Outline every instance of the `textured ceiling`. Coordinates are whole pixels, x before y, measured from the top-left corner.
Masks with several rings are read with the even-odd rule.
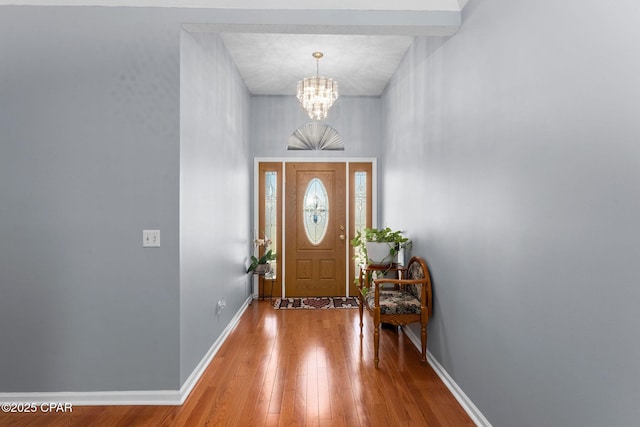
[[[222,38],[233,60],[252,94],[295,95],[297,80],[316,74],[316,61],[311,54],[316,51],[322,51],[324,56],[319,62],[320,74],[338,81],[340,95],[379,96],[413,40],[412,36],[335,35],[316,34],[265,34],[223,33]]]

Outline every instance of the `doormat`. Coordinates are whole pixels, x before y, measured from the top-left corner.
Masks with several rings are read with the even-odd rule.
[[[308,297],[306,298],[280,298],[275,301],[274,306],[275,309],[322,309],[345,308],[357,308],[359,304],[358,298],[354,297]]]

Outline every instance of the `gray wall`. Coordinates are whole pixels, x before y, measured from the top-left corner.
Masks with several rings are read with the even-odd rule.
[[[0,355],[0,392],[115,390],[175,390],[179,385],[178,181],[179,176],[179,28],[162,10],[123,12],[117,9],[22,8],[3,7],[0,16],[0,289],[0,323],[3,327]],[[142,229],[161,229],[161,249],[142,249]]]
[[[288,138],[295,130],[312,121],[301,107],[295,96],[251,96],[251,137],[253,154],[257,157],[293,157],[300,158],[311,157],[315,158],[376,157],[381,154],[381,130],[379,117],[381,113],[380,97],[369,97],[341,96],[331,108],[325,121],[330,126],[334,128],[343,138],[345,151],[299,150],[287,151]],[[295,93],[295,87],[291,91]]]
[[[0,392],[147,390],[178,390],[248,297],[248,280],[243,268],[248,254],[250,230],[250,167],[248,139],[249,95],[220,41],[212,33],[202,39],[186,34],[181,40],[181,23],[195,21],[206,14],[172,9],[3,7],[0,16],[0,51],[3,56],[0,85],[0,275],[0,323],[17,327],[5,329],[0,360]],[[161,229],[161,249],[142,249],[142,229]],[[227,307],[217,317],[216,302],[224,297]],[[210,21],[217,13],[208,10]]]
[[[429,339],[429,350],[494,426],[629,426],[638,424],[640,339],[637,304],[640,298],[637,276],[640,205],[638,186],[640,179],[640,123],[636,116],[640,106],[640,58],[636,55],[640,31],[640,8],[632,1],[617,2],[614,8],[605,1],[516,1],[474,0],[466,7],[462,29],[448,40],[416,40],[383,97],[385,155],[380,168],[385,172],[382,201],[383,222],[406,229],[414,241],[414,253],[426,256],[434,279],[435,311]],[[403,207],[394,188],[407,187]]]
[[[251,293],[243,264],[250,254],[250,198],[251,193],[249,151],[249,93],[219,36],[211,33],[190,33],[182,31],[181,62],[180,227],[180,331],[181,353],[180,361],[181,383],[185,381]],[[225,299],[226,308],[217,314],[217,301]]]

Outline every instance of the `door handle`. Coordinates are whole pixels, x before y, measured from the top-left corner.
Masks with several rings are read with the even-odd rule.
[[[340,235],[339,236],[340,240],[344,241],[345,240],[345,236],[346,235],[342,234]]]

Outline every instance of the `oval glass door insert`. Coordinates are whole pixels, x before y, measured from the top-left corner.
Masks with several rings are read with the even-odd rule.
[[[303,208],[304,226],[306,234],[310,242],[314,245],[318,245],[323,239],[327,231],[329,211],[327,191],[321,180],[317,178],[313,178],[309,183],[305,192]]]

